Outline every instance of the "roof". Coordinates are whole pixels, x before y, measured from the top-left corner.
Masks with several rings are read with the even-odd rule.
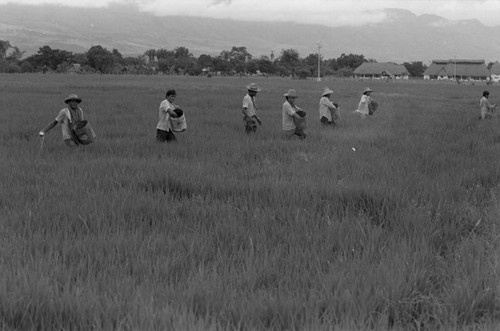
[[[440,59],[436,59],[431,61],[433,62],[431,63],[436,63],[445,64],[449,63],[466,64],[484,64],[485,62],[485,60],[480,60],[462,59],[452,59],[444,60]]]
[[[491,66],[490,71],[492,75],[500,75],[500,64],[497,60],[494,64],[493,62],[492,68]]]
[[[404,65],[400,65],[393,63],[387,62],[389,63],[382,63],[364,62],[358,67],[354,70],[354,74],[363,75],[381,75],[383,74],[392,75],[409,76],[409,72]]]
[[[429,75],[454,76],[468,76],[489,77],[490,73],[488,70],[484,60],[453,60],[433,60],[431,64],[424,72],[425,76]]]

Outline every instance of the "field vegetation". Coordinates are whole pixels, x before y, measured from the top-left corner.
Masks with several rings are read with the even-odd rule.
[[[499,256],[500,138],[499,119],[477,121],[479,99],[486,86],[417,81],[402,82],[339,80],[324,81],[262,78],[21,74],[0,76],[0,330],[474,330],[496,330],[500,319]],[[79,94],[86,117],[98,135],[95,144],[72,150],[63,145],[59,126],[49,133],[42,144],[37,132],[55,118],[67,94]],[[189,130],[177,135],[177,144],[157,144],[154,137],[159,105],[169,87],[177,89],[177,103],[185,110]],[[309,134],[305,141],[282,141],[280,136],[282,95],[291,87],[298,91],[297,104],[308,112]],[[256,82],[264,89],[256,97],[262,124],[255,135],[245,135],[240,110],[247,83]],[[320,127],[317,105],[325,84],[335,91],[333,100],[341,105],[341,121],[336,129]],[[366,85],[375,91],[372,96],[380,103],[376,114],[364,121],[352,114]],[[489,86],[492,103],[500,102],[498,86]]]

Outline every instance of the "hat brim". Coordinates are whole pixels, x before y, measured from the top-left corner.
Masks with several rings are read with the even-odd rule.
[[[248,92],[249,91],[257,92],[261,91],[261,89],[257,87],[253,87],[249,85],[247,87]]]
[[[298,97],[299,96],[295,95],[284,94],[285,97],[298,98]]]
[[[71,101],[78,101],[76,102],[81,103],[82,100],[79,98],[69,98],[64,100],[65,103],[69,103]]]

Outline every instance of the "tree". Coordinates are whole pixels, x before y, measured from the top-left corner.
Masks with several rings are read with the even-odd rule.
[[[347,67],[351,69],[354,69],[358,67],[363,63],[366,62],[364,55],[349,54],[349,55],[342,53],[341,55],[336,61],[340,68],[341,67]]]
[[[9,72],[9,65],[8,61],[4,60],[5,59],[0,59],[0,71],[1,73],[5,73]]]
[[[114,64],[114,57],[112,53],[105,48],[99,45],[95,46],[92,46],[87,52],[88,65],[93,68],[97,71],[103,73],[109,73],[112,71]]]
[[[272,61],[269,57],[265,56],[261,56],[256,62],[258,66],[258,70],[263,73],[273,74],[277,71],[276,70]]]
[[[189,58],[183,57],[181,58],[179,58],[175,59],[175,68],[178,73],[181,73],[181,70],[184,75],[186,73],[195,66],[195,61],[193,58]]]
[[[6,41],[0,40],[0,59],[5,59],[5,58],[7,54],[8,49],[12,47],[9,41]]]
[[[221,65],[223,63],[224,70],[221,71],[236,73],[246,73],[248,70],[247,66],[248,62],[252,59],[252,55],[247,51],[246,47],[242,46],[239,47],[233,46],[230,51],[226,50],[222,51],[219,56],[217,61],[217,65]]]
[[[230,51],[225,50],[221,52],[220,57],[224,59],[225,61],[229,62],[230,69],[237,73],[247,72],[247,61],[252,60],[252,55],[248,52],[246,47],[242,46],[236,47],[238,46],[233,46]]]
[[[298,51],[294,49],[283,49],[279,58],[279,64],[283,67],[290,73],[291,73],[294,77],[296,68],[300,65],[300,57]]]
[[[112,53],[114,60],[115,63],[118,63],[123,65],[124,63],[122,54],[116,49],[114,49],[113,48]]]
[[[339,69],[339,66],[336,59],[328,59],[326,62],[326,66],[331,69],[335,71]]]
[[[87,64],[87,57],[85,53],[77,53],[73,54],[73,62],[76,63],[84,65]]]
[[[315,76],[317,75],[318,63],[318,54],[316,53],[311,53],[304,59],[304,63],[308,72],[309,72],[309,76]],[[321,66],[324,66],[322,65],[324,64],[320,63]]]
[[[26,62],[30,63],[33,67],[38,68],[46,68],[56,71],[59,65],[65,62],[69,63],[73,63],[73,53],[63,50],[53,49],[46,45],[38,49],[37,53],[25,59]]]
[[[255,74],[259,68],[259,67],[256,60],[251,60],[246,63],[246,71],[251,74]]]
[[[168,60],[164,58],[160,58],[158,61],[158,69],[159,71],[164,73],[168,73],[170,68]]]
[[[14,46],[11,46],[12,49],[13,47],[13,51],[5,57],[6,60],[12,62],[19,62],[21,59],[25,52],[26,51],[20,51],[18,47]]]
[[[156,56],[158,60],[158,69],[160,72],[167,73],[172,70],[175,66],[175,62],[176,60],[174,51],[170,51],[165,49],[160,49],[156,50]]]
[[[169,51],[165,49],[159,49],[157,50],[156,51],[156,56],[158,60],[162,59],[166,59],[170,57],[173,58],[175,58],[175,55],[173,51]]]
[[[230,66],[229,62],[220,55],[220,56],[217,57],[213,59],[213,67],[214,71],[219,71],[224,73],[228,73],[230,70]]]
[[[203,54],[199,56],[197,60],[198,65],[203,68],[208,68],[213,66],[213,60],[211,56],[209,55]]]
[[[188,48],[184,47],[176,47],[178,48],[174,49],[174,57],[179,59],[180,58],[193,58],[193,56],[190,52]]]
[[[138,66],[143,64],[143,61],[141,57],[125,57],[124,60],[124,65],[129,66]]]
[[[144,54],[148,59],[148,63],[150,64],[154,62],[155,61],[156,51],[155,49],[148,49]]]
[[[428,68],[420,61],[418,61],[409,63],[407,62],[403,63],[403,64],[408,71],[411,77],[423,77],[423,75],[424,71]]]
[[[21,65],[21,71],[25,73],[35,72],[33,67],[29,62],[23,61]]]

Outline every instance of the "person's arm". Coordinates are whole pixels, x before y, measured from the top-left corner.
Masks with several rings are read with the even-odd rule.
[[[43,137],[46,133],[55,127],[58,123],[59,122],[55,120],[50,123],[44,128],[39,132],[39,135]]]
[[[170,114],[171,117],[176,118],[178,117],[176,112],[174,110],[178,108],[167,108],[167,110],[166,110],[168,114]]]
[[[295,112],[301,110],[299,107],[295,106],[291,107],[293,106],[288,102],[286,102],[283,106],[283,108],[288,116],[293,117],[300,119],[301,117]]]
[[[177,116],[174,110],[178,107],[173,104],[162,103],[160,106],[160,110],[161,110],[172,117],[177,117]]]
[[[244,106],[243,108],[242,106],[242,112],[245,117],[250,117],[248,113],[248,108]]]
[[[487,101],[488,107],[489,109],[494,110],[497,106],[496,104],[492,104],[488,101],[490,100]]]
[[[246,95],[243,99],[242,108],[242,112],[243,116],[247,117],[251,117],[249,113],[248,112],[248,108],[250,104],[251,100],[249,96],[250,95]]]
[[[299,119],[303,118],[298,114],[297,113],[298,111],[302,111],[303,110],[299,107],[297,106],[293,107],[296,109],[292,109],[293,114],[291,115],[294,117],[298,119]]]
[[[337,108],[333,102],[330,100],[328,99],[324,101],[324,104],[331,110],[336,110]]]

